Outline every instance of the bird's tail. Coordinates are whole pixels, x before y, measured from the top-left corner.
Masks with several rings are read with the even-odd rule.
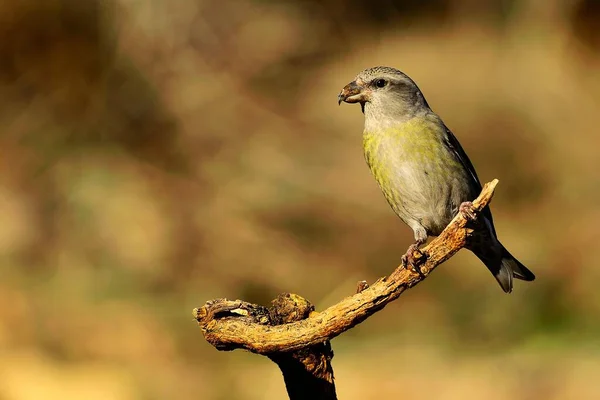
[[[502,288],[506,293],[511,293],[513,286],[513,278],[514,278],[526,281],[532,281],[535,279],[535,275],[526,267],[513,256],[498,242],[497,243],[502,249],[501,257],[490,257],[491,254],[487,254],[479,252],[474,252],[477,256],[486,266],[494,276]]]

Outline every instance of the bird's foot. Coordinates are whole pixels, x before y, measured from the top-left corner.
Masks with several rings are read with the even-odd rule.
[[[402,263],[405,268],[409,268],[409,264],[412,268],[412,270],[416,272],[422,277],[424,276],[421,270],[420,265],[425,261],[426,257],[424,253],[420,251],[419,247],[423,242],[417,242],[409,246],[406,253],[402,257]]]
[[[467,221],[474,221],[476,218],[476,214],[473,206],[473,202],[467,201],[462,203],[459,207],[459,211]]]

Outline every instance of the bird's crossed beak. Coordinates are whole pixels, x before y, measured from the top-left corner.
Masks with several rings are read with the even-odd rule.
[[[338,104],[341,104],[341,102],[351,103],[364,102],[367,100],[363,91],[363,87],[359,85],[356,81],[353,81],[344,87],[338,96]]]

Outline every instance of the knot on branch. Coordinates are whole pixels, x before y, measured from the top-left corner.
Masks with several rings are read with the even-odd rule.
[[[216,299],[208,301],[204,306],[194,309],[193,314],[209,343],[213,344],[218,350],[232,350],[243,346],[243,341],[237,341],[209,340],[217,337],[212,333],[219,332],[222,324],[230,324],[238,327],[258,325],[265,326],[275,326],[290,323],[308,318],[314,310],[314,305],[299,295],[284,293],[273,300],[271,306],[267,307],[239,300]],[[254,351],[253,347],[247,350]]]

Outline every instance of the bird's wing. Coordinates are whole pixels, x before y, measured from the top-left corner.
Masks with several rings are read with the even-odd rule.
[[[482,186],[472,163],[456,137],[454,135],[446,126],[445,128],[446,133],[445,138],[445,143],[454,154],[468,172],[472,180],[473,187],[477,189],[477,195],[481,192]],[[495,230],[492,216],[490,208],[486,207],[483,212],[490,222],[495,235]]]
[[[482,190],[482,186],[480,182],[474,167],[470,160],[457,139],[451,131],[445,126],[446,135],[445,139],[445,143],[448,147],[455,155],[464,167],[468,172],[473,181],[472,182],[479,192]]]

